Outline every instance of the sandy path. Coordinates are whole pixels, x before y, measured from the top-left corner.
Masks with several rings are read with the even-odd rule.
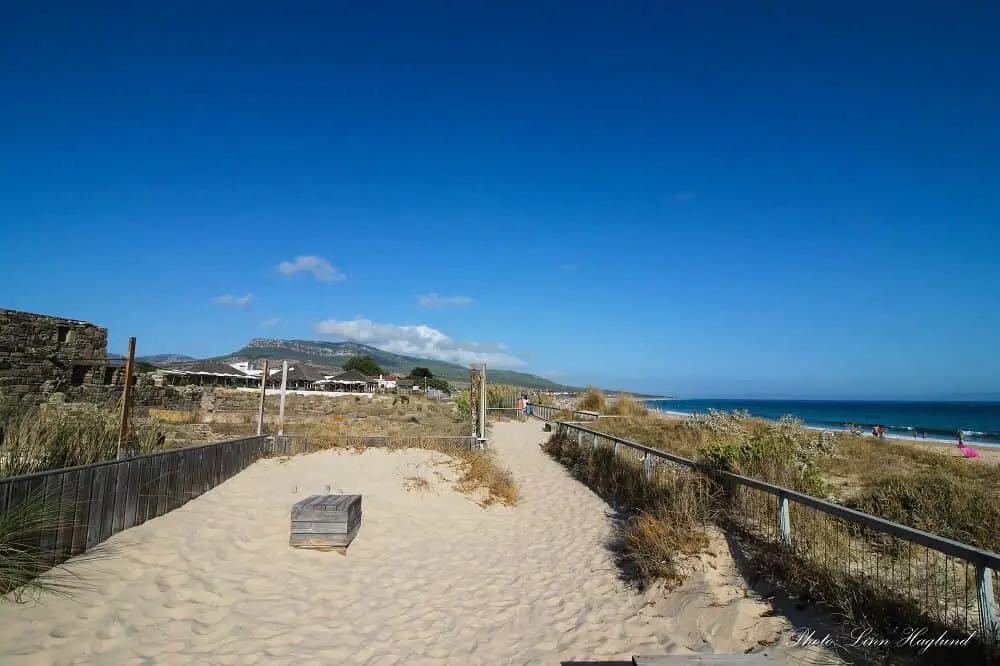
[[[7,666],[55,664],[465,664],[557,664],[562,660],[626,659],[632,654],[700,651],[741,652],[792,630],[781,618],[760,616],[769,606],[744,596],[726,553],[670,597],[655,602],[626,589],[605,546],[611,528],[606,505],[540,452],[541,425],[498,423],[494,433],[495,447],[520,481],[523,499],[519,507],[483,509],[450,488],[454,475],[443,455],[424,451],[324,452],[285,461],[265,460],[180,509],[109,539],[94,559],[71,560],[71,568],[89,584],[72,599],[47,596],[41,605],[0,604],[0,662]],[[363,493],[363,525],[347,557],[288,548],[288,523],[291,504],[310,494],[328,492]],[[815,660],[815,655],[787,645],[787,637],[772,649],[781,664]],[[408,477],[429,481],[430,491],[407,490]]]

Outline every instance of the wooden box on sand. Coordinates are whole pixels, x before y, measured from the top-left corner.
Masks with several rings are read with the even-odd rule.
[[[290,543],[293,547],[327,551],[332,550],[344,554],[358,532],[362,519],[361,503],[362,495],[313,495],[293,505],[291,512],[291,522]]]

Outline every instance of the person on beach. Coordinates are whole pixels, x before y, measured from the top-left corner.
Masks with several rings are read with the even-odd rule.
[[[976,459],[980,458],[980,455],[976,449],[964,443],[963,433],[959,430],[958,435],[958,442],[956,446],[965,458],[970,459]]]

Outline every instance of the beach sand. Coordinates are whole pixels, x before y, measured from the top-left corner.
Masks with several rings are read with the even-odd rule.
[[[622,580],[607,544],[613,531],[609,507],[538,449],[546,437],[539,422],[496,424],[492,443],[521,486],[519,506],[485,508],[453,489],[455,474],[446,455],[422,450],[345,452],[329,451],[288,459],[266,459],[176,511],[121,533],[67,566],[87,586],[71,598],[46,596],[37,604],[0,603],[0,662],[6,666],[92,664],[316,664],[558,664],[564,661],[626,660],[637,654],[766,651],[782,664],[839,663],[825,650],[793,646],[795,627],[745,586],[722,539],[716,538],[714,552],[693,562],[691,578],[678,590],[637,592]],[[364,522],[346,556],[288,547],[290,506],[312,493],[362,493]]]

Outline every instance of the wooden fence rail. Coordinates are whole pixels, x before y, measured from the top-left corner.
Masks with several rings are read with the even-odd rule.
[[[475,436],[459,436],[447,437],[395,436],[391,437],[381,436],[341,436],[333,447],[328,442],[321,444],[315,441],[311,442],[305,436],[277,435],[274,439],[272,450],[275,454],[284,455],[295,455],[319,451],[329,448],[359,446],[377,448],[392,447],[421,446],[438,443],[447,446],[454,446],[469,450],[477,449],[479,445]]]
[[[227,480],[270,452],[269,439],[259,436],[148,454],[123,459],[0,479],[0,520],[28,502],[39,502],[42,515],[53,517],[52,526],[25,537],[22,546],[38,552],[48,565],[54,566],[97,545],[117,533],[169,512]]]
[[[842,529],[849,556],[846,561],[854,566],[845,573],[857,575],[863,569],[853,560],[875,561],[875,572],[865,571],[864,576],[875,579],[878,585],[919,605],[928,617],[935,616],[954,626],[975,624],[979,635],[990,649],[1000,654],[1000,623],[998,619],[998,596],[993,585],[994,573],[1000,569],[1000,554],[992,552],[848,508],[830,501],[733,473],[712,468],[706,464],[662,451],[652,447],[591,429],[579,422],[556,421],[556,434],[572,439],[579,447],[592,452],[603,446],[641,466],[647,483],[655,483],[656,470],[661,463],[706,474],[723,482],[731,488],[745,489],[772,498],[769,509],[773,514],[762,521],[775,528],[776,541],[790,554],[810,558],[816,555],[814,546],[805,535],[799,544],[790,511],[790,505],[801,519],[815,519],[815,514],[827,520],[822,526],[829,530]],[[929,568],[935,554],[955,561],[945,561],[943,586],[931,577],[914,583],[909,573],[904,585],[898,580],[902,575],[903,565],[893,566],[889,576],[878,568],[879,556],[888,561],[889,557],[881,553],[886,547],[879,537],[892,539],[910,546],[925,549],[927,555],[919,564]],[[882,548],[868,554],[864,540],[850,537],[850,529],[869,535],[868,540],[878,543]],[[547,421],[557,416],[557,412],[538,412],[536,416]],[[828,553],[820,552],[817,559],[826,562]],[[904,566],[914,568],[908,558]]]

